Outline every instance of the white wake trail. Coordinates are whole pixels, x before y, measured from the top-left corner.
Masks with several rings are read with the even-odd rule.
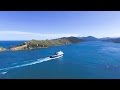
[[[25,64],[19,65],[14,66],[5,68],[0,69],[0,71],[2,71],[7,70],[5,71],[12,69],[22,67],[32,65],[44,62],[45,61],[51,60],[51,58],[47,57],[42,59],[37,59],[36,61],[30,62]],[[3,74],[5,74],[4,72]],[[17,63],[16,62],[16,64],[17,64]]]

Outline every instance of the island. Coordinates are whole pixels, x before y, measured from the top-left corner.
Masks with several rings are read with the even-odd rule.
[[[64,45],[74,43],[78,43],[82,41],[79,39],[79,38],[71,36],[72,37],[62,37],[62,38],[47,40],[49,39],[45,40],[31,40],[27,42],[24,42],[23,44],[15,46],[10,48],[11,51],[24,50],[28,50],[40,48],[46,48],[52,46]]]

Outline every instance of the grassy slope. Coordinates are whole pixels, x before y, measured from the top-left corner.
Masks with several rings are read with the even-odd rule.
[[[56,39],[48,40],[31,40],[27,42],[23,43],[23,45],[21,45],[11,48],[11,50],[20,50],[30,49],[41,48],[45,48],[50,46],[61,45],[65,44],[76,43],[80,42],[80,39],[79,39],[75,37],[65,37]],[[24,46],[24,47],[23,48],[23,46]],[[19,47],[20,48],[18,48],[18,47]],[[16,49],[16,48],[17,48],[17,49]]]

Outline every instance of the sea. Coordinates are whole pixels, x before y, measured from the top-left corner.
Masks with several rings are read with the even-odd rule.
[[[75,44],[71,44],[59,46],[52,46],[48,48],[36,49],[32,50],[14,51],[8,51],[0,52],[0,79],[120,79],[120,44],[118,43],[107,42],[97,41],[90,41],[86,42],[82,42]],[[26,41],[0,41],[0,46],[2,46],[6,48],[8,48],[11,46],[15,46],[21,44]],[[56,59],[49,59],[48,57],[51,55],[60,50],[64,52],[64,56],[60,58]]]

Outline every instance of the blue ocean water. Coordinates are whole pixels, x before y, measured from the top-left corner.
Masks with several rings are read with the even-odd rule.
[[[0,79],[116,79],[120,78],[120,44],[118,44],[110,42],[94,41],[91,41],[87,42],[83,42],[76,44],[72,44],[60,46],[56,46],[43,49],[30,50],[26,51],[10,51],[0,52]],[[64,56],[58,59],[52,60],[48,59],[47,57],[53,54],[61,49],[65,54],[64,55]],[[18,45],[16,44],[21,43],[24,41],[1,41],[0,44],[5,47],[9,47],[11,45]]]
[[[19,45],[27,41],[0,41],[0,46],[4,46],[4,48],[8,48],[14,46]]]

